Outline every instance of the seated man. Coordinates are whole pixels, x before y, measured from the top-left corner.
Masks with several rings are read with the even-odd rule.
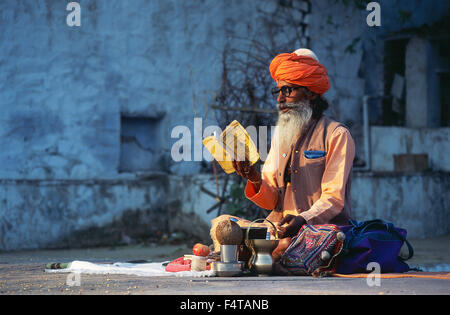
[[[345,225],[351,217],[350,194],[351,173],[355,150],[355,145],[349,130],[343,125],[323,115],[329,104],[322,96],[330,87],[327,70],[318,60],[315,54],[307,49],[300,49],[295,52],[281,54],[274,58],[270,66],[270,73],[277,85],[273,92],[277,96],[278,116],[277,127],[274,133],[270,150],[261,173],[247,161],[234,161],[233,165],[237,174],[248,180],[245,190],[246,197],[260,207],[272,211],[267,219],[276,224],[281,238],[280,245],[273,251],[273,259],[278,260],[289,244],[291,237],[295,236],[303,225],[328,224]],[[215,224],[225,217],[214,218],[211,234],[217,248],[214,232]],[[241,226],[247,225],[249,221],[239,220]]]

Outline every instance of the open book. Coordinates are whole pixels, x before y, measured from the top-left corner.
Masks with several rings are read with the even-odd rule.
[[[227,174],[235,172],[235,170],[232,165],[232,160],[241,161],[248,160],[252,166],[254,164],[260,159],[256,146],[247,132],[238,121],[235,120],[228,125],[224,131],[220,134],[218,139],[214,136],[207,137],[203,140],[203,144]]]

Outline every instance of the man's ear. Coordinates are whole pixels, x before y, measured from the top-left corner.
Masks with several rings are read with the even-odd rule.
[[[317,99],[317,98],[319,95],[313,92],[306,88],[305,90],[306,92],[306,96],[309,101],[313,101],[313,100]]]

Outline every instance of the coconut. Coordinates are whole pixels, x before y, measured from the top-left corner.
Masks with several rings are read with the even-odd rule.
[[[228,219],[219,222],[216,228],[216,238],[218,242],[222,245],[240,245],[242,242],[243,236],[241,227],[235,222]]]

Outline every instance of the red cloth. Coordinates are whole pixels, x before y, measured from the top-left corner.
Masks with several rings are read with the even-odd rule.
[[[171,262],[165,267],[165,272],[170,272],[191,271],[191,260],[187,260],[183,258],[185,257],[181,257],[176,259]],[[210,265],[211,264],[207,263],[206,270],[210,270]]]
[[[176,259],[171,262],[165,267],[165,271],[168,272],[191,271],[191,267],[190,260],[185,260],[184,257],[181,257]]]
[[[285,81],[292,84],[306,87],[313,92],[318,94],[322,94],[328,91],[330,87],[329,79],[327,69],[314,58],[307,56],[299,56],[295,53],[284,53],[275,57],[270,64],[270,71],[272,78],[276,81]]]

